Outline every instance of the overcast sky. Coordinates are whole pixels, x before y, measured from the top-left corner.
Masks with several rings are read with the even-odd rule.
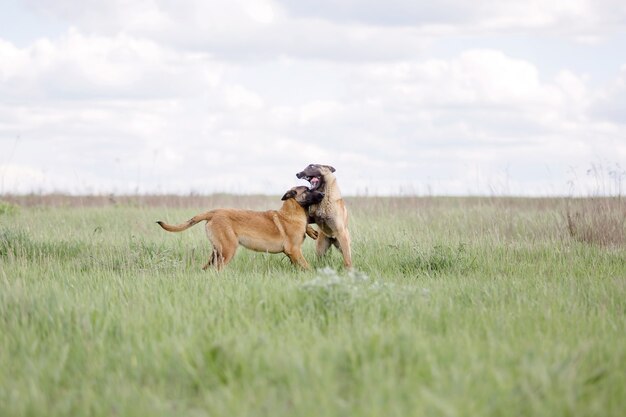
[[[332,164],[345,195],[417,194],[422,195],[549,195],[594,192],[599,176],[586,174],[591,166],[602,167],[601,188],[616,186],[609,172],[626,170],[626,2],[622,0],[479,0],[473,1],[359,0],[107,0],[2,0],[0,19],[0,193],[54,192],[83,193],[204,193],[221,192],[278,194],[299,183],[294,174],[310,163]]]

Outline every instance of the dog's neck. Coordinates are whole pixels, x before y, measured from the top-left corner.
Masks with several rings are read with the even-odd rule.
[[[332,173],[324,174],[324,189],[322,190],[325,194],[325,200],[329,200],[332,201],[342,199],[341,194],[339,188],[337,184],[336,177]]]
[[[285,200],[282,205],[280,210],[278,211],[285,212],[295,211],[298,212],[302,212],[303,215],[306,215],[306,209],[301,206],[294,198],[290,198],[286,200]]]

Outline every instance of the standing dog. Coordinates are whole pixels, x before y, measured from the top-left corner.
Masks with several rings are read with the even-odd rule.
[[[285,253],[293,263],[305,269],[310,269],[309,265],[302,253],[302,245],[306,233],[313,237],[308,225],[308,217],[306,209],[309,205],[321,202],[324,196],[322,192],[310,189],[305,186],[298,186],[287,191],[282,198],[284,202],[280,210],[270,210],[265,212],[236,209],[217,209],[196,215],[186,222],[179,225],[169,225],[161,221],[156,222],[164,229],[171,232],[181,232],[201,221],[206,221],[206,232],[213,246],[212,255],[208,262],[204,267],[205,270],[212,265],[219,271],[232,259],[239,245],[255,251],[273,253]]]
[[[316,250],[318,256],[323,256],[332,243],[342,252],[345,268],[352,268],[350,235],[348,229],[348,214],[334,175],[335,169],[330,165],[310,164],[302,171],[296,174],[297,178],[307,180],[311,185],[311,190],[322,191],[325,195],[321,202],[309,206],[308,211],[311,218],[320,227],[320,233],[317,239]]]

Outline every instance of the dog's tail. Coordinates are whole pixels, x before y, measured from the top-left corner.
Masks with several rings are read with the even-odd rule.
[[[171,232],[180,232],[185,230],[204,220],[210,221],[213,215],[213,211],[209,211],[204,213],[199,214],[190,219],[186,222],[178,225],[170,225],[165,223],[161,221],[157,221],[157,225],[158,224],[165,230]]]

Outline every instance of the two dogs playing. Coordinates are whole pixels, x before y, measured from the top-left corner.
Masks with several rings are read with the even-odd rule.
[[[283,204],[279,210],[257,211],[237,209],[215,209],[199,214],[179,225],[170,225],[160,221],[156,222],[164,229],[171,232],[181,232],[202,221],[206,221],[206,231],[213,248],[208,262],[203,269],[213,266],[219,271],[231,261],[239,245],[255,251],[271,253],[285,253],[293,264],[306,269],[311,268],[302,253],[302,245],[306,235],[317,240],[316,249],[317,256],[323,256],[332,244],[341,251],[346,269],[352,267],[347,211],[334,175],[335,169],[330,165],[310,164],[302,171],[296,174],[298,178],[307,180],[312,187],[298,186],[292,188],[282,196]],[[319,226],[319,233],[308,224],[314,222]]]

